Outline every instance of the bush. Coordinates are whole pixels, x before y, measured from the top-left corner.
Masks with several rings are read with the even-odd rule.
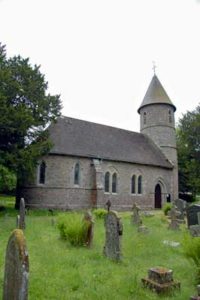
[[[163,209],[164,215],[168,215],[168,213],[171,209],[172,208],[172,204],[170,203],[165,203],[163,207]]]
[[[58,230],[59,228],[61,238],[68,241],[71,245],[76,246],[81,246],[85,245],[86,241],[88,226],[87,222],[84,221],[82,216],[80,214],[76,213],[70,213],[63,215],[61,215],[58,219]]]
[[[197,267],[197,275],[198,285],[200,282],[200,239],[196,237],[193,237],[188,234],[187,236],[186,234],[183,240],[183,246],[184,254],[188,259],[192,259],[195,264]]]
[[[95,209],[93,212],[95,216],[95,217],[100,219],[104,218],[107,213],[107,210],[100,208],[99,209]]]

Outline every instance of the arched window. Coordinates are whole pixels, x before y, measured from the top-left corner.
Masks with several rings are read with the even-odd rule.
[[[44,161],[42,161],[39,167],[39,183],[41,184],[45,184],[45,177],[46,169],[46,165]]]
[[[134,174],[131,179],[131,193],[134,194],[136,193],[136,177]]]
[[[112,193],[117,193],[117,175],[115,172],[112,176]]]
[[[169,123],[172,123],[172,113],[170,109],[168,112],[169,119]]]
[[[142,194],[142,177],[141,174],[138,178],[138,194]]]
[[[143,121],[145,125],[147,120],[147,115],[145,111],[143,114]]]
[[[105,192],[109,192],[110,180],[110,173],[108,172],[107,171],[105,175],[105,179],[104,186]]]
[[[74,183],[75,185],[79,185],[80,181],[80,168],[79,163],[76,163],[74,170]]]

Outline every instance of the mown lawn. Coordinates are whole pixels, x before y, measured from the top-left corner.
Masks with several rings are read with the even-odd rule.
[[[105,235],[103,220],[99,219],[95,220],[94,240],[92,249],[88,249],[83,247],[75,248],[69,245],[67,242],[60,239],[58,228],[56,226],[56,222],[59,212],[52,216],[46,211],[31,211],[26,217],[26,226],[25,235],[29,254],[30,264],[29,299],[36,300],[42,299],[55,300],[74,299],[100,300],[113,299],[117,300],[130,299],[138,300],[149,299],[174,299],[180,300],[189,299],[190,296],[196,294],[195,270],[195,266],[192,261],[188,261],[184,256],[182,245],[183,236],[188,233],[184,224],[179,232],[168,230],[168,222],[162,211],[156,211],[153,217],[143,217],[143,222],[149,229],[149,234],[138,233],[136,226],[133,226],[130,221],[130,212],[120,214],[122,218],[124,229],[122,239],[122,248],[123,258],[122,262],[118,263],[111,261],[102,255]],[[173,296],[159,296],[141,286],[141,278],[147,276],[147,271],[150,267],[161,266],[174,270],[174,279],[181,282],[181,290],[176,292]],[[13,204],[12,199],[7,199],[2,202],[9,208],[0,213],[0,296],[2,292],[3,278],[6,246],[10,234],[16,225],[16,212],[12,208]],[[180,242],[181,246],[174,248],[163,244],[164,240]]]

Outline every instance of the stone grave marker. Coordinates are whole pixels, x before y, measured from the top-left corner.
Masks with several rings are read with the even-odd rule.
[[[190,227],[189,225],[189,230],[191,235],[194,237],[200,237],[200,225],[191,225]]]
[[[141,223],[141,219],[139,214],[140,208],[141,207],[137,206],[134,202],[132,209],[133,210],[132,219],[132,223],[135,224],[139,225]]]
[[[25,203],[24,198],[21,198],[20,200],[20,204],[19,217],[20,215],[19,220],[19,228],[23,230],[25,229]]]
[[[180,214],[179,218],[184,221],[184,218],[186,210],[186,201],[185,201],[181,199],[176,199],[175,201],[174,199],[174,204],[175,204],[177,208],[180,213]]]
[[[168,228],[174,230],[179,230],[179,222],[178,218],[180,214],[180,212],[178,211],[176,206],[173,206],[169,212],[169,214],[168,214],[171,221]]]
[[[5,263],[4,279],[3,292],[3,300],[28,300],[28,287],[29,265],[29,259],[24,235],[22,230],[16,228],[12,233],[10,237],[7,245]]]
[[[94,223],[91,212],[87,211],[84,216],[84,222],[86,222],[87,226],[86,242],[86,246],[91,247],[93,239],[94,225]]]
[[[119,261],[120,259],[121,261],[121,238],[123,231],[123,226],[119,217],[117,213],[113,211],[109,211],[107,215],[106,214],[104,223],[105,227],[105,244],[103,252],[105,256],[106,256],[111,259]]]
[[[200,212],[200,205],[194,204],[196,205],[193,205],[189,206],[186,210],[187,221],[188,227],[192,225],[198,225],[198,212]]]
[[[138,232],[141,233],[148,233],[149,232],[148,228],[144,225],[143,226],[142,220],[140,220],[140,224],[138,224]]]
[[[173,278],[173,272],[172,270],[161,267],[153,267],[155,268],[150,268],[148,271],[148,278],[142,278],[142,282],[145,287],[147,287],[156,292],[159,294],[164,293],[168,293],[172,291],[174,290],[172,289],[180,289],[180,282],[174,281]]]

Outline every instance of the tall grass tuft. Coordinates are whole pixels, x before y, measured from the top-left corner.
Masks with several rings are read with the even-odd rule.
[[[169,211],[171,210],[172,206],[172,204],[170,203],[165,203],[163,206],[162,211],[163,209],[164,215],[166,215],[167,216]]]
[[[196,237],[193,237],[188,234],[184,236],[183,243],[183,248],[185,256],[189,259],[192,259],[195,264],[197,268],[197,277],[198,285],[200,282],[200,239]]]
[[[86,238],[87,234],[88,226],[87,222],[84,221],[82,216],[80,214],[76,213],[66,213],[68,214],[58,216],[58,219],[57,223],[61,238],[68,241],[71,245],[76,246],[84,246],[86,242]]]
[[[106,210],[102,208],[97,208],[99,209],[95,209],[93,212],[96,218],[101,219],[103,219],[107,213],[107,210]]]

